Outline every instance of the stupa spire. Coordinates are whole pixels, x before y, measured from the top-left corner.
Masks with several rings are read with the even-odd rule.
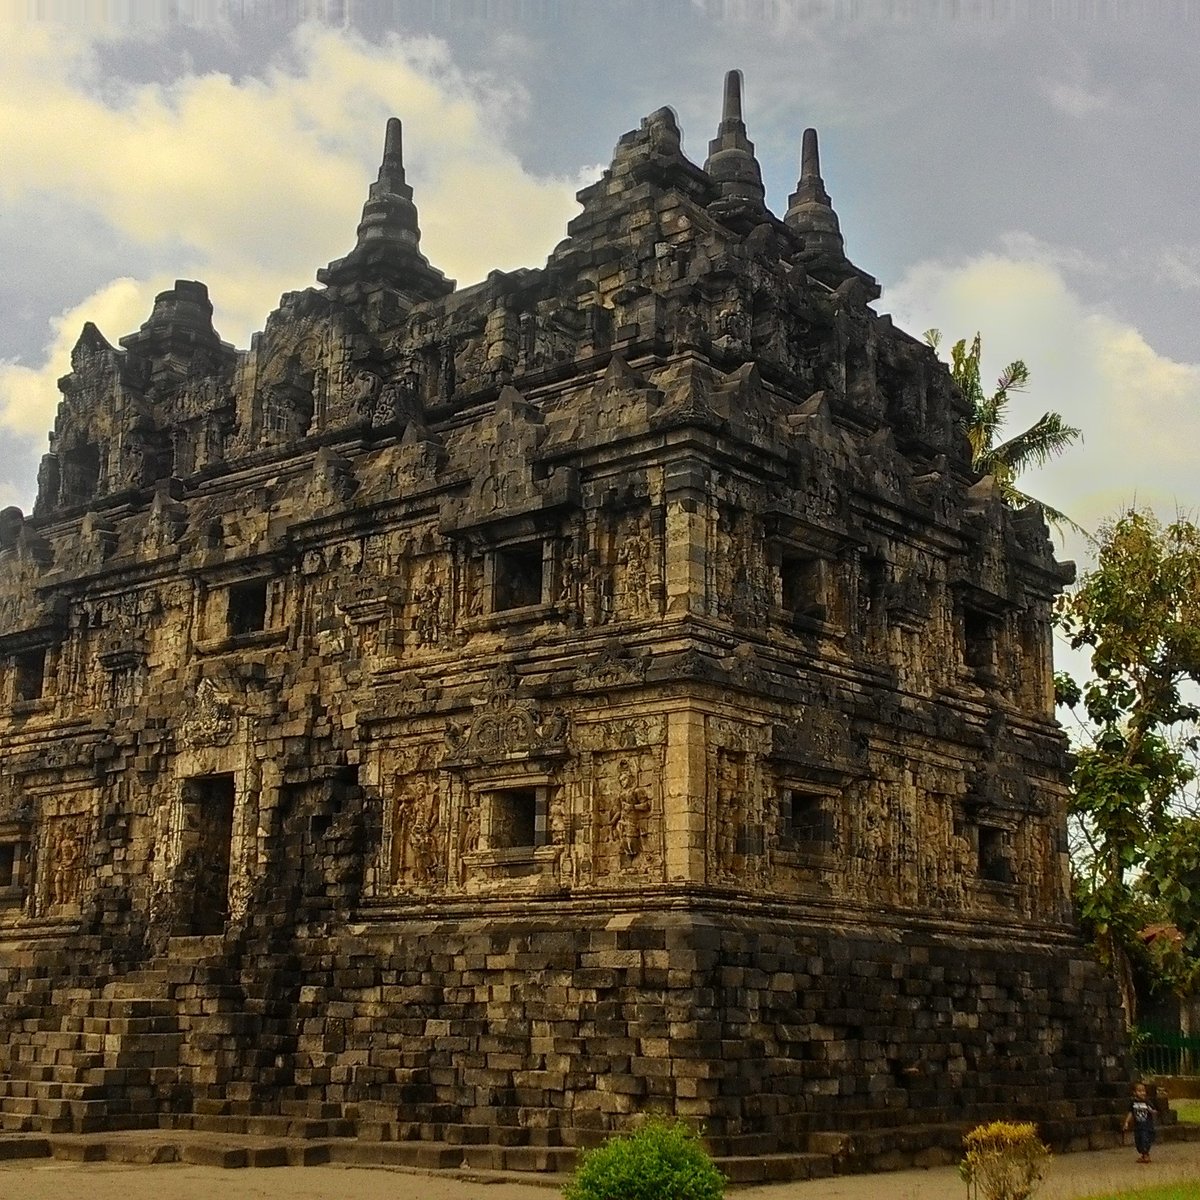
[[[825,188],[821,174],[817,131],[813,128],[809,128],[804,131],[802,142],[801,171],[799,187],[808,189],[814,198],[819,198],[824,204],[830,204],[830,198]]]
[[[722,118],[720,132],[724,132],[727,125],[731,123],[736,123],[744,135],[745,129],[742,117],[741,96],[742,76],[740,70],[731,70],[726,73],[725,79]]]
[[[765,194],[760,167],[755,156],[754,145],[747,136],[742,114],[742,73],[738,70],[730,70],[725,77],[722,113],[716,136],[709,144],[709,154],[703,168],[720,188],[720,198],[716,203],[720,208],[735,211],[743,208],[749,212],[764,209]]]
[[[804,131],[802,143],[800,177],[795,191],[789,199],[789,206],[784,219],[787,224],[805,237],[806,257],[829,256],[844,259],[844,246],[837,215],[833,208],[821,175],[817,130],[809,128]]]
[[[371,184],[358,227],[356,246],[348,255],[317,272],[317,280],[334,289],[354,285],[385,285],[423,298],[441,295],[453,289],[453,283],[430,265],[419,249],[420,233],[412,188],[407,184],[403,161],[402,122],[393,116],[387,122],[382,160],[376,181]]]
[[[386,123],[384,152],[379,175],[379,182],[383,180],[385,173],[402,185],[405,183],[402,146],[402,121],[396,117],[390,117]]]

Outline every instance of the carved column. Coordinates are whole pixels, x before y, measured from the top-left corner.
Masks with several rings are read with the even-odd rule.
[[[666,472],[666,601],[668,614],[682,614],[707,608],[706,568],[708,528],[707,473],[702,464],[692,459],[670,463]]]
[[[704,717],[699,711],[683,710],[668,714],[666,758],[663,795],[666,836],[666,873],[669,881],[703,882],[706,874],[706,836],[705,813],[707,776],[707,755]]]

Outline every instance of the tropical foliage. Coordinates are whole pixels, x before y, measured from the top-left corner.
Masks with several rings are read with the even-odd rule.
[[[1200,822],[1193,803],[1200,671],[1200,529],[1186,519],[1164,526],[1150,514],[1132,509],[1101,529],[1097,541],[1097,564],[1060,603],[1058,621],[1073,648],[1090,650],[1092,676],[1081,683],[1061,673],[1057,678],[1059,700],[1079,714],[1079,746],[1074,770],[1073,855],[1080,911],[1120,985],[1130,1024],[1136,1015],[1135,968],[1139,968],[1159,985],[1185,990],[1200,978]]]
[[[1047,411],[1029,429],[1000,441],[1011,395],[1024,390],[1029,381],[1029,371],[1023,360],[1013,360],[1001,373],[991,394],[985,392],[981,379],[982,336],[977,332],[969,346],[965,338],[958,341],[950,349],[950,372],[972,408],[972,412],[965,424],[964,431],[970,443],[974,468],[981,474],[993,477],[1005,502],[1016,508],[1037,502],[1052,525],[1075,524],[1060,511],[1030,496],[1017,487],[1017,478],[1026,469],[1042,465],[1061,454],[1081,436],[1080,430],[1067,424],[1059,412]],[[941,344],[941,333],[936,328],[925,332],[925,341],[936,351]]]

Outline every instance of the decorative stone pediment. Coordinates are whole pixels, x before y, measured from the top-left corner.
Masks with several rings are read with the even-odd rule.
[[[466,766],[476,762],[494,763],[516,759],[561,756],[567,753],[568,718],[561,708],[545,710],[535,700],[519,698],[515,693],[515,679],[501,668],[490,679],[486,698],[478,702],[476,712],[465,726],[452,722],[447,724],[445,766]]]
[[[576,675],[577,687],[603,689],[641,684],[646,676],[648,661],[644,658],[636,658],[605,649],[598,657],[579,669]]]
[[[318,452],[305,479],[303,498],[309,511],[320,514],[325,510],[342,507],[354,494],[358,486],[351,463],[327,447],[322,447]]]
[[[912,469],[906,458],[898,450],[894,437],[889,429],[881,429],[868,440],[862,463],[863,483],[866,489],[889,501],[903,503],[907,498],[911,487]]]
[[[196,688],[193,699],[177,731],[177,742],[181,747],[191,749],[203,746],[225,746],[231,741],[236,730],[237,717],[232,698],[219,690],[216,684],[210,679],[202,679]]]
[[[176,545],[187,523],[187,511],[185,506],[177,502],[170,482],[164,482],[157,487],[149,512],[142,539],[143,553],[150,557],[162,555]]]
[[[578,480],[575,470],[561,467],[548,473],[539,470],[535,458],[546,436],[546,426],[541,413],[512,387],[505,387],[501,392],[494,409],[480,424],[472,450],[477,457],[469,466],[471,477],[468,494],[452,508],[443,524],[444,531],[450,532],[510,519],[563,505],[577,498]]]
[[[552,419],[547,448],[572,448],[580,443],[612,438],[617,431],[626,436],[646,427],[662,402],[662,394],[633,371],[623,357],[615,353],[611,358],[602,378],[562,413],[560,419]]]
[[[852,739],[849,715],[834,708],[816,705],[803,708],[793,722],[773,727],[770,755],[772,759],[800,766],[811,772],[836,776],[853,775],[864,756]]]

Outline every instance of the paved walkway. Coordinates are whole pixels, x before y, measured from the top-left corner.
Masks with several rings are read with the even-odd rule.
[[[553,1188],[523,1183],[484,1183],[445,1174],[418,1174],[398,1170],[332,1166],[226,1169],[184,1165],[134,1166],[115,1163],[82,1164],[49,1159],[0,1161],[0,1196],[5,1200],[213,1200],[442,1200],[550,1200],[558,1194]],[[1157,1148],[1151,1165],[1137,1165],[1133,1148],[1067,1155],[1055,1159],[1037,1200],[1080,1200],[1104,1191],[1175,1182],[1195,1181],[1184,1194],[1200,1200],[1200,1143],[1171,1143]],[[965,1188],[953,1167],[762,1186],[735,1190],[733,1200],[964,1200]]]

